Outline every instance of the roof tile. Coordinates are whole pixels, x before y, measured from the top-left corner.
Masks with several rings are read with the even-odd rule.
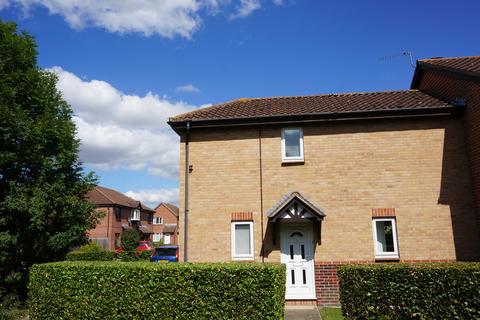
[[[134,208],[138,208],[139,206],[143,209],[147,211],[155,211],[150,208],[140,203],[140,201],[131,198],[118,191],[100,186],[94,186],[96,187],[87,194],[87,198],[93,203],[97,205],[118,205],[126,207]]]
[[[397,91],[333,94],[305,96],[300,96],[240,99],[200,109],[169,118],[170,123],[204,120],[250,119],[269,117],[326,114],[397,110],[438,108],[451,106],[446,103],[417,90]]]
[[[470,56],[468,57],[462,57],[440,58],[422,59],[417,61],[421,65],[428,65],[448,70],[457,72],[464,73],[476,76],[480,76],[480,56]]]

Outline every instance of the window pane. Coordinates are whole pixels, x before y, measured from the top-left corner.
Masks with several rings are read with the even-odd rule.
[[[394,246],[392,221],[376,221],[377,246],[377,250],[379,253],[394,252]]]
[[[286,129],[285,131],[284,129],[285,149],[285,156],[288,157],[299,157],[301,156],[300,149],[300,140],[301,134],[299,129]]]
[[[235,247],[236,245],[235,252],[237,254],[251,254],[250,249],[250,226],[247,224],[236,224],[235,227]]]

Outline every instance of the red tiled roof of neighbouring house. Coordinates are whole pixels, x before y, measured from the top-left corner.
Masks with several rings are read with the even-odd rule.
[[[155,211],[148,207],[144,205],[139,201],[131,198],[118,191],[100,186],[95,186],[94,189],[87,193],[87,199],[96,205],[117,205],[132,208],[138,208],[139,206],[143,209],[147,211]]]
[[[190,122],[194,124],[202,121],[219,122],[227,120],[238,121],[242,119],[247,123],[253,119],[266,120],[277,117],[286,118],[306,117],[317,118],[324,116],[330,118],[352,117],[369,114],[363,117],[374,117],[384,112],[401,114],[407,112],[439,113],[453,107],[449,104],[417,90],[356,93],[333,94],[302,96],[240,99],[200,109],[169,118],[169,123],[174,129],[179,128],[182,123]]]
[[[178,217],[179,215],[179,208],[176,206],[172,204],[166,203],[164,203],[167,208],[171,210],[174,214],[175,215]]]
[[[163,202],[156,207],[155,208],[156,211],[159,207],[163,205],[164,206],[169,210],[176,216],[178,217],[179,215],[179,208],[176,206],[172,204]]]
[[[465,57],[438,58],[422,59],[418,60],[418,65],[422,67],[431,67],[444,70],[453,72],[462,73],[473,76],[480,77],[480,56],[469,56]]]

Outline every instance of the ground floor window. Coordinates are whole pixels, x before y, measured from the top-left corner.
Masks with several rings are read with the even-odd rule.
[[[253,247],[253,222],[232,222],[231,229],[232,259],[237,260],[254,260]]]
[[[374,243],[375,258],[379,259],[386,258],[398,258],[398,249],[396,229],[396,223],[395,218],[374,218],[372,222],[373,225]]]
[[[154,233],[153,236],[153,242],[160,242],[162,238],[162,234],[160,233]]]

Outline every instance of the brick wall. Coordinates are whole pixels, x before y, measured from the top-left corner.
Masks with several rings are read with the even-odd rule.
[[[231,241],[230,228],[232,212],[251,212],[254,223],[254,238],[255,260],[261,261],[260,253],[263,245],[266,262],[280,262],[279,242],[273,243],[266,212],[289,192],[296,189],[327,213],[321,227],[321,239],[315,250],[316,262],[329,261],[374,260],[371,218],[373,208],[395,208],[400,258],[407,260],[430,259],[449,259],[468,260],[480,258],[478,229],[472,222],[475,218],[464,138],[462,119],[458,117],[339,122],[304,126],[305,163],[296,165],[281,165],[280,126],[272,126],[261,130],[263,190],[263,209],[260,204],[259,128],[229,128],[191,131],[190,162],[191,167],[189,196],[189,261],[231,261]],[[180,211],[183,215],[184,193],[184,144],[182,140],[181,147]],[[264,230],[261,229],[261,209],[264,213]],[[179,243],[183,247],[183,236]]]
[[[467,79],[455,74],[430,70],[426,70],[420,82],[419,89],[425,92],[448,101],[460,98],[466,100],[467,104],[467,108],[464,119],[468,155],[472,180],[472,186],[477,216],[477,222],[480,227],[480,82],[477,80]]]
[[[339,282],[337,274],[337,265],[335,264],[315,263],[315,276],[316,288],[317,304],[323,306],[339,306]]]
[[[265,262],[280,262],[279,231],[274,245],[272,230],[267,218],[267,211],[290,191],[297,190],[325,212],[326,216],[321,225],[320,241],[315,247],[315,272],[318,304],[338,305],[338,280],[336,276],[336,265],[356,261],[375,262],[372,229],[372,208],[385,208],[388,215],[395,212],[400,260],[407,262],[431,260],[436,261],[471,260],[480,259],[479,237],[474,208],[462,117],[431,117],[419,119],[356,121],[304,125],[304,164],[284,165],[281,161],[281,126],[271,126],[260,129],[251,127],[196,130],[191,132],[189,187],[189,262],[231,261],[231,221],[233,212],[250,212],[254,226],[254,252],[256,261],[262,261],[260,254],[263,247]],[[184,177],[184,157],[185,145],[182,139],[180,162],[180,230],[183,231]],[[260,171],[263,178],[263,208],[260,195]],[[263,229],[261,227],[261,213],[263,209]],[[262,166],[260,170],[260,143]],[[183,236],[179,243],[183,249]]]

